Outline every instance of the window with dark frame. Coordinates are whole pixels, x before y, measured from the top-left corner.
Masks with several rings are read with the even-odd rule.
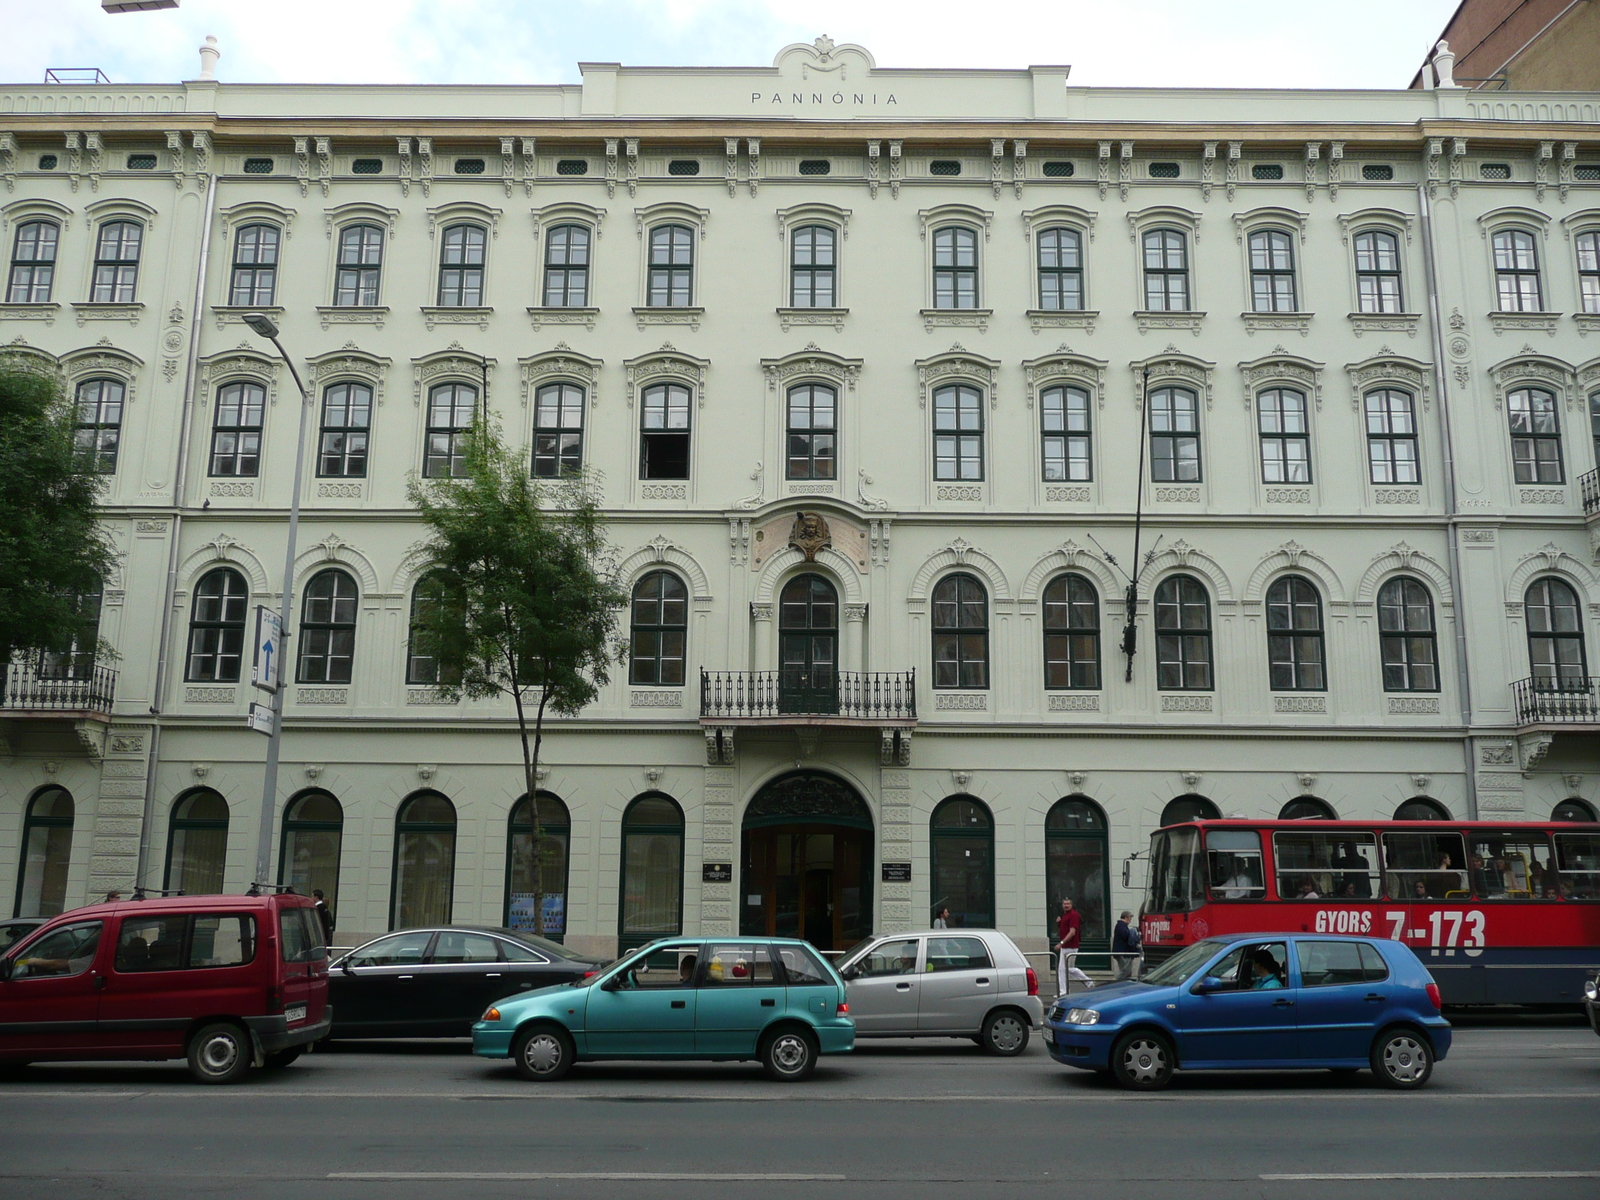
[[[1589,411],[1593,446],[1597,462],[1600,462],[1600,390],[1589,395]]]
[[[1257,411],[1263,483],[1311,483],[1307,398],[1302,392],[1286,388],[1273,388],[1257,394]]]
[[[1600,313],[1600,232],[1588,231],[1579,234],[1576,239],[1581,311],[1589,314]]]
[[[319,433],[317,476],[325,478],[366,478],[373,393],[369,385],[353,382],[336,382],[324,390]]]
[[[423,476],[427,478],[461,478],[467,474],[467,450],[479,397],[478,389],[472,385],[456,382],[447,382],[435,386],[429,391]]]
[[[234,381],[222,385],[217,391],[211,452],[210,475],[214,477],[254,477],[258,476],[266,393],[263,385],[246,381]]]
[[[1562,579],[1546,576],[1534,581],[1527,590],[1524,603],[1531,672],[1535,688],[1540,690],[1561,691],[1588,690],[1582,608],[1575,590]]]
[[[126,389],[121,381],[103,378],[87,380],[78,384],[75,393],[74,450],[80,469],[90,474],[112,474],[116,471],[120,444],[120,432]]]
[[[792,387],[787,391],[786,444],[786,478],[792,480],[831,480],[837,477],[837,445],[836,440],[838,392],[833,386],[816,383],[803,383]]]
[[[280,244],[280,233],[276,226],[258,224],[241,227],[235,234],[229,297],[229,305],[242,307],[250,306],[271,307],[275,301],[276,274]]]
[[[100,227],[96,243],[92,296],[94,303],[133,303],[135,298],[138,267],[142,244],[143,227],[134,221],[109,221]]]
[[[1436,633],[1431,595],[1421,582],[1411,577],[1399,576],[1388,581],[1380,588],[1377,599],[1383,684],[1385,692],[1438,692],[1439,684]]]
[[[351,681],[359,592],[354,579],[341,569],[326,569],[314,576],[306,586],[302,608],[297,676],[297,683],[347,684]]]
[[[437,304],[442,307],[481,307],[483,302],[483,285],[486,244],[486,230],[477,224],[458,224],[447,227],[442,233]]]
[[[580,473],[583,463],[583,426],[586,393],[577,383],[558,381],[539,386],[535,396],[534,437],[532,473],[535,478],[570,478]]]
[[[656,384],[645,389],[641,398],[641,433],[640,478],[644,480],[687,480],[690,476],[691,426],[691,392],[686,386],[675,384]]]
[[[1375,484],[1414,484],[1420,481],[1420,465],[1413,395],[1399,389],[1387,388],[1370,391],[1364,396],[1370,481]]]
[[[1051,311],[1081,311],[1085,304],[1081,232],[1073,228],[1057,227],[1039,231],[1037,241],[1040,309]]]
[[[693,303],[693,230],[682,225],[663,225],[650,230],[647,307],[687,307]]]
[[[947,226],[935,230],[933,238],[933,308],[949,310],[976,309],[979,301],[978,284],[977,235],[973,229],[963,226]]]
[[[1537,251],[1534,235],[1526,230],[1511,229],[1494,232],[1492,243],[1499,312],[1537,312],[1543,310]]]
[[[73,613],[73,630],[69,638],[50,649],[42,650],[38,658],[39,677],[43,679],[72,680],[87,680],[92,677],[98,649],[100,623],[103,601],[103,586],[97,576],[94,585],[88,590],[70,592],[67,598]]]
[[[334,301],[334,307],[375,307],[379,302],[384,233],[380,227],[369,225],[352,225],[340,230]]]
[[[935,587],[932,595],[933,685],[936,689],[983,690],[989,687],[987,589],[974,577],[965,573],[945,576]]]
[[[1359,311],[1363,313],[1398,313],[1404,311],[1401,284],[1401,263],[1398,238],[1394,233],[1381,230],[1370,230],[1356,234],[1354,244]]]
[[[1209,691],[1213,688],[1211,616],[1207,589],[1193,576],[1177,575],[1166,578],[1157,586],[1154,597],[1158,689]]]
[[[1190,389],[1177,387],[1163,387],[1154,390],[1150,395],[1151,478],[1153,482],[1197,482],[1201,481],[1200,439],[1198,427],[1198,395]]]
[[[578,176],[587,175],[589,167],[588,159],[561,159],[557,161],[557,174],[563,176]]]
[[[1258,230],[1251,233],[1249,239],[1249,253],[1253,311],[1259,312],[1297,312],[1297,295],[1292,238],[1289,233],[1279,230]]]
[[[1100,629],[1097,591],[1091,582],[1081,575],[1068,573],[1057,576],[1048,583],[1043,593],[1044,685],[1047,690],[1096,689],[1100,688]]]
[[[1368,181],[1389,181],[1394,179],[1394,170],[1391,164],[1362,164],[1362,179]]]
[[[53,289],[53,278],[59,243],[59,227],[51,221],[27,221],[18,226],[13,245],[13,253],[7,291],[7,304],[49,303]]]
[[[543,304],[547,307],[587,307],[589,302],[589,278],[591,233],[587,226],[572,224],[554,226],[548,231],[545,241],[545,280]]]
[[[1564,481],[1557,399],[1554,393],[1543,388],[1517,388],[1507,395],[1507,406],[1510,426],[1515,479],[1517,483],[1560,483]]]
[[[443,670],[435,655],[422,652],[420,645],[419,631],[425,621],[431,620],[440,605],[446,602],[446,594],[442,575],[437,571],[424,574],[413,587],[408,630],[406,683],[416,685],[452,685],[459,682],[459,673]]]
[[[185,677],[188,682],[236,682],[240,677],[240,667],[245,637],[245,623],[249,593],[244,577],[232,568],[217,568],[204,575],[195,587],[191,612],[189,641]]]
[[[1326,691],[1325,643],[1321,599],[1316,587],[1304,577],[1290,575],[1277,580],[1267,589],[1266,604],[1270,688],[1274,691]]]
[[[1092,438],[1089,394],[1084,388],[1071,386],[1051,386],[1040,392],[1042,452],[1042,477],[1045,482],[1086,482],[1092,479]]]
[[[977,388],[967,385],[948,385],[934,390],[934,476],[936,480],[981,481],[984,477],[984,465],[982,392]]]
[[[153,170],[157,165],[157,155],[148,153],[136,153],[127,155],[125,162],[127,170]]]
[[[644,576],[634,587],[631,605],[629,682],[636,685],[682,686],[685,681],[687,625],[687,590],[681,579],[671,571],[653,571]]]
[[[1145,308],[1150,311],[1190,311],[1190,296],[1186,238],[1182,231],[1171,229],[1148,230],[1143,237],[1143,265],[1145,288]]]
[[[832,227],[823,225],[808,225],[794,229],[790,236],[791,252],[790,271],[791,275],[790,304],[796,308],[834,308],[837,304],[837,287],[836,232]]]

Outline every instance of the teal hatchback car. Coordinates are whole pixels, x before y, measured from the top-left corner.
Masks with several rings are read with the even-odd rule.
[[[855,1035],[842,979],[807,942],[768,938],[673,938],[656,941],[573,983],[517,994],[493,1004],[473,1027],[473,1054],[489,1058],[511,1058],[524,1079],[550,1082],[564,1077],[575,1062],[613,1059],[760,1060],[769,1078],[794,1082],[811,1075],[819,1055],[852,1051]]]

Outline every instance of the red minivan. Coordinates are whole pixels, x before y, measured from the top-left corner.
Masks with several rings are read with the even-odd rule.
[[[0,958],[0,1063],[11,1067],[36,1061],[186,1059],[192,1076],[205,1083],[236,1082],[253,1066],[285,1067],[330,1030],[326,944],[311,898],[281,894],[181,896],[90,905],[57,916]]]

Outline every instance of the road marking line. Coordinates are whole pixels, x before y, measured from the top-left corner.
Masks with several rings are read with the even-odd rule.
[[[1265,1181],[1412,1181],[1495,1180],[1584,1179],[1600,1179],[1600,1171],[1532,1171],[1528,1172],[1429,1172],[1391,1173],[1322,1173],[1263,1174],[1257,1177]]]
[[[933,1104],[982,1102],[994,1104],[1107,1103],[1175,1103],[1193,1097],[1207,1102],[1282,1102],[1285,1097],[1314,1097],[1318,1102],[1339,1100],[1414,1104],[1420,1101],[1495,1100],[1559,1100],[1600,1099],[1600,1091],[1455,1093],[1433,1089],[1421,1094],[1355,1090],[1278,1089],[1247,1091],[1207,1091],[1188,1089],[1139,1094],[1093,1091],[1079,1093],[905,1095],[886,1094],[818,1095],[678,1092],[666,1093],[555,1091],[547,1087],[529,1091],[469,1092],[398,1092],[242,1089],[222,1092],[174,1087],[138,1092],[117,1092],[70,1089],[35,1090],[24,1087],[0,1088],[0,1100],[15,1098],[52,1098],[125,1100],[158,1097],[164,1102],[191,1099],[207,1102],[230,1099],[257,1104],[264,1100],[424,1100],[627,1103],[858,1103]]]
[[[326,1175],[327,1180],[360,1181],[533,1181],[556,1180],[643,1181],[746,1182],[804,1181],[809,1182],[844,1182],[848,1177],[842,1174],[794,1173],[699,1173],[677,1172],[342,1172]]]

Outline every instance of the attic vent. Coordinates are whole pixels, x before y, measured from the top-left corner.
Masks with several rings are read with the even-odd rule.
[[[273,174],[274,160],[268,156],[262,158],[245,158],[243,165],[243,171],[247,174]]]
[[[589,165],[587,159],[575,158],[559,159],[556,166],[558,176],[582,176],[588,173]]]
[[[669,161],[668,172],[670,176],[697,176],[700,172],[700,161],[691,159],[678,159]]]
[[[1148,171],[1149,177],[1165,179],[1178,178],[1180,174],[1179,164],[1175,162],[1154,162],[1149,165]]]
[[[1600,181],[1600,163],[1588,163],[1584,164],[1576,164],[1574,168],[1574,176],[1576,180],[1591,181]]]
[[[155,154],[129,154],[126,160],[126,168],[130,170],[154,170],[158,161]]]
[[[959,176],[961,172],[961,163],[957,160],[935,160],[930,163],[930,174],[936,176]]]
[[[1511,176],[1511,169],[1509,164],[1501,163],[1483,163],[1480,168],[1480,177],[1486,180],[1509,180]]]
[[[1042,173],[1046,177],[1060,178],[1074,176],[1075,166],[1072,161],[1048,161],[1043,163]]]
[[[799,173],[804,176],[825,176],[831,173],[831,162],[826,159],[808,159],[799,161]]]
[[[38,169],[43,170],[55,170],[58,164],[58,156],[53,154],[45,154],[40,156],[38,163]]]
[[[454,163],[454,173],[458,175],[482,175],[485,170],[485,160],[481,158],[457,158]]]
[[[1364,180],[1373,181],[1388,181],[1394,179],[1394,171],[1392,166],[1387,164],[1364,164],[1362,168],[1362,176]]]
[[[1253,180],[1267,181],[1280,180],[1284,178],[1284,170],[1282,164],[1256,164],[1251,167]]]
[[[382,158],[359,158],[352,161],[352,173],[360,175],[378,174],[382,172],[383,162]]]

